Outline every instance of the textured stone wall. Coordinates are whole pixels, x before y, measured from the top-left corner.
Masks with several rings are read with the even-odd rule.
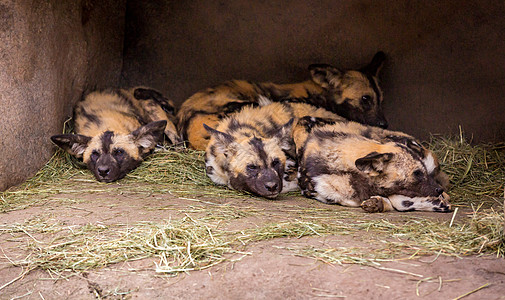
[[[70,116],[72,107],[86,89],[119,84],[122,59],[125,1],[99,0],[69,1],[50,0],[46,1],[27,1],[1,0],[0,5],[0,172],[0,191],[20,182],[35,173],[51,156],[54,150],[49,138],[53,134],[61,133],[64,120]]]
[[[319,1],[294,0],[266,1],[237,0],[233,1],[128,1],[123,79],[125,85],[145,84],[157,87],[179,103],[198,90],[234,78],[261,81],[289,82],[308,79],[307,66],[312,63],[329,63],[341,67],[354,68],[366,63],[377,50],[384,50],[389,56],[382,78],[385,95],[385,112],[393,129],[402,130],[426,139],[430,133],[458,134],[460,124],[467,135],[475,141],[505,141],[505,54],[505,1],[421,1],[394,0],[390,1],[356,0],[340,1],[327,0]]]

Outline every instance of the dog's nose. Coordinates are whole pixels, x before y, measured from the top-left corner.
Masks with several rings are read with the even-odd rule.
[[[267,182],[266,184],[265,182],[265,187],[268,191],[272,192],[277,190],[278,186],[279,185],[275,182]]]
[[[105,166],[99,166],[98,168],[98,172],[100,176],[104,177],[108,175],[110,171],[109,167]]]

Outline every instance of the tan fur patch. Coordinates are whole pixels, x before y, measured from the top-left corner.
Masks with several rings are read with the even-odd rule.
[[[360,100],[362,95],[368,95],[374,97],[375,93],[367,78],[362,73],[355,71],[347,71],[340,82],[342,89],[342,100],[347,99],[352,105],[356,107],[360,107]]]
[[[208,144],[210,138],[209,134],[202,125],[205,124],[212,128],[214,128],[218,125],[219,121],[217,115],[197,115],[191,120],[188,129],[195,134],[190,135],[188,140],[194,149],[204,149]]]
[[[94,92],[86,96],[85,100],[77,103],[75,110],[75,115],[76,119],[74,121],[76,133],[92,137],[96,136],[105,131],[113,131],[119,134],[127,134],[141,126],[140,124],[128,105],[121,101],[117,95],[105,92]],[[98,122],[93,123],[95,117]],[[94,116],[90,120],[89,116]]]
[[[138,160],[142,159],[139,154],[138,148],[136,144],[132,141],[132,139],[130,135],[116,135],[112,137],[112,142],[111,149],[113,149],[120,148],[125,150],[133,159]]]
[[[353,199],[354,190],[350,183],[350,175],[342,175],[324,174],[326,175],[321,175],[314,178],[317,183],[315,187],[316,191],[318,192],[318,196],[316,197],[319,201],[338,204],[346,206],[355,207],[360,207],[361,201]]]

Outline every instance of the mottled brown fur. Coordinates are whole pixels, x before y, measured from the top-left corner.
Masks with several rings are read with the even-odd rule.
[[[232,113],[239,111],[243,106],[258,105],[259,98],[264,97],[268,98],[275,102],[298,102],[307,103],[324,108],[348,119],[367,124],[383,127],[387,127],[387,123],[382,112],[382,93],[378,85],[377,75],[381,67],[385,57],[384,53],[378,52],[370,64],[359,70],[343,71],[329,65],[317,64],[308,66],[312,77],[309,81],[291,84],[257,83],[239,80],[230,81],[194,94],[183,103],[177,115],[178,123],[178,130],[181,137],[188,141],[190,147],[201,150],[205,149],[211,136],[202,129],[204,123],[213,128],[217,126],[219,121]]]
[[[265,197],[274,198],[281,192],[286,192],[297,188],[296,176],[297,172],[296,157],[292,134],[292,126],[300,117],[312,115],[335,120],[344,120],[340,117],[326,110],[306,104],[298,103],[275,103],[262,107],[246,107],[241,111],[222,120],[215,129],[206,127],[211,137],[206,150],[206,168],[207,174],[215,183],[225,185],[235,189],[251,192]]]
[[[51,137],[53,142],[71,154],[82,160],[94,174],[97,180],[109,182],[119,179],[138,166],[145,156],[153,150],[157,143],[163,141],[164,132],[172,143],[181,143],[173,123],[173,105],[157,91],[147,88],[139,87],[128,90],[118,90],[96,91],[89,94],[81,101],[77,103],[74,109],[74,128],[75,134],[56,135]]]
[[[446,190],[449,186],[449,180],[448,175],[441,171],[439,162],[435,154],[429,149],[425,147],[415,138],[403,132],[387,130],[373,126],[367,126],[354,122],[348,122],[336,121],[333,119],[327,119],[310,117],[306,117],[299,120],[298,124],[295,128],[294,133],[295,142],[298,148],[302,148],[312,128],[339,123],[344,129],[340,131],[337,130],[317,132],[317,137],[324,138],[323,134],[328,138],[351,134],[383,142],[395,142],[401,145],[411,153],[423,161],[430,175]]]
[[[317,120],[312,128],[307,129],[308,117],[300,121],[294,132],[299,163],[299,183],[304,195],[326,203],[332,203],[355,207],[361,206],[368,212],[391,210],[407,211],[412,210],[449,211],[448,195],[443,192],[443,187],[435,180],[440,172],[435,155],[417,143],[414,138],[400,132],[389,131],[362,125],[352,121],[338,122]]]

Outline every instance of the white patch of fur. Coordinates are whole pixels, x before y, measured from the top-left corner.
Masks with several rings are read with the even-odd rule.
[[[261,107],[266,106],[273,103],[273,101],[265,96],[263,95],[259,95],[258,98],[258,105]]]
[[[210,167],[209,166],[213,168],[213,170],[212,174],[207,174],[212,181],[217,184],[222,185],[228,185],[229,178],[228,177],[224,171],[219,167],[215,160],[215,157],[211,156],[210,155],[207,159],[206,167]]]
[[[87,149],[87,145],[80,144],[76,143],[74,143],[71,148],[71,150],[74,154],[75,152],[75,156],[78,157],[82,156],[86,149]]]
[[[299,187],[296,178],[295,180],[289,181],[283,180],[283,187],[281,193],[285,193],[293,191],[299,190]]]
[[[295,166],[296,164],[296,162],[294,160],[290,159],[286,159],[285,170],[287,170],[291,167]]]
[[[296,162],[294,160],[290,159],[286,159],[285,166],[285,173],[289,170],[294,168],[296,164]],[[297,179],[299,175],[300,174],[297,174]]]
[[[351,198],[354,193],[354,189],[350,183],[350,175],[342,175],[324,174],[319,176],[313,177],[312,179],[315,184],[314,190],[318,193],[315,198],[318,200],[325,203],[334,203],[339,204],[344,206],[355,207],[359,207],[361,201]]]
[[[434,158],[432,153],[430,152],[423,160],[423,162],[428,172],[428,174],[432,174],[432,172],[436,169],[437,165],[436,166],[435,158]]]
[[[297,171],[297,175],[295,179],[291,181],[290,181],[283,179],[283,187],[281,193],[287,193],[287,192],[299,190],[297,177],[298,178],[299,177],[299,173]],[[285,164],[285,170],[288,170],[296,165],[295,161],[291,160],[292,159],[287,159]],[[287,177],[287,175],[284,175],[284,177]]]
[[[156,146],[156,142],[153,140],[155,139],[150,136],[147,136],[143,137],[138,140],[137,139],[137,144],[142,147],[146,149],[150,149],[155,147]]]
[[[340,83],[341,79],[340,77],[331,77],[329,80],[329,84],[333,87],[337,87]]]
[[[401,211],[415,210],[418,211],[433,211],[433,208],[438,207],[427,200],[433,200],[440,199],[443,203],[443,198],[435,197],[413,197],[413,198],[402,195],[392,195],[388,197],[391,203],[396,210]],[[414,203],[408,207],[403,206],[402,201],[410,201]]]

